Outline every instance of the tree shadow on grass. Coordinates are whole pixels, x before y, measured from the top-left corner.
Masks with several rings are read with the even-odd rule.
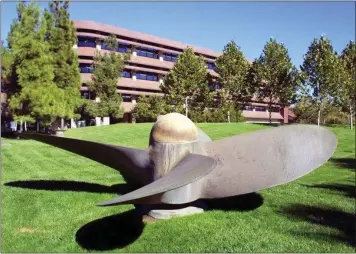
[[[330,161],[336,165],[336,166],[342,168],[346,168],[355,171],[356,169],[356,159],[352,158],[331,158]]]
[[[216,199],[201,199],[206,203],[208,207],[207,210],[213,210],[234,211],[248,211],[256,209],[261,206],[262,206],[264,201],[262,196],[260,194],[256,193],[251,193],[247,194],[229,197]]]
[[[355,227],[355,222],[356,218],[355,214],[349,213],[333,208],[323,208],[312,206],[305,205],[301,205],[297,204],[284,209],[282,213],[290,218],[295,219],[306,221],[310,223],[336,229],[339,231],[339,234],[334,235],[322,233],[294,232],[295,234],[300,235],[308,235],[318,239],[323,238],[327,240],[336,240],[344,242],[356,248]]]
[[[79,192],[102,193],[108,193],[125,194],[137,188],[133,186],[126,184],[117,184],[110,186],[103,185],[94,183],[81,182],[77,181],[57,180],[30,180],[28,181],[17,181],[5,183],[5,186],[16,187],[20,188],[40,190],[57,191],[70,191]]]
[[[142,215],[134,209],[120,214],[109,216],[95,220],[84,225],[76,232],[75,239],[78,244],[84,249],[96,251],[106,251],[124,247],[132,243],[138,239],[142,233],[144,228],[144,224],[142,221]]]
[[[320,184],[318,185],[303,185],[310,188],[312,188],[327,189],[332,191],[336,191],[344,193],[345,196],[351,198],[356,198],[356,188],[355,184],[351,185],[347,184]]]

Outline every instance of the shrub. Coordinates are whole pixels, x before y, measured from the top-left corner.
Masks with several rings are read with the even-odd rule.
[[[166,114],[172,112],[173,110],[170,105],[168,105],[162,97],[158,96],[141,96],[138,98],[138,102],[132,112],[134,117],[135,121],[139,123],[146,122],[154,122],[156,121],[158,116]]]

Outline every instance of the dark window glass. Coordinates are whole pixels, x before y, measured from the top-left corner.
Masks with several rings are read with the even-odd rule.
[[[91,37],[78,37],[78,47],[94,47],[95,49],[96,45],[96,39]]]
[[[143,80],[156,81],[158,80],[158,75],[150,73],[146,73],[140,72],[136,74],[136,78],[139,79]]]
[[[217,90],[221,89],[221,86],[222,85],[218,84],[212,83],[214,84],[210,84],[208,85],[210,89],[214,89]]]
[[[177,54],[169,53],[164,53],[163,55],[163,59],[166,61],[176,62],[177,60],[178,55]]]
[[[80,73],[92,73],[93,71],[93,67],[89,64],[83,64],[81,65],[80,66]]]
[[[264,107],[255,107],[255,111],[264,112],[266,111],[266,108]]]
[[[131,102],[131,95],[125,94],[121,94],[122,97],[124,102]]]
[[[121,72],[121,76],[125,78],[131,78],[131,73],[132,72],[128,71],[125,70]]]
[[[155,50],[141,47],[137,49],[137,55],[140,56],[146,57],[153,58],[157,59],[158,57],[158,52],[159,51]]]
[[[210,62],[207,63],[207,68],[213,70],[217,69],[216,68],[215,64]]]

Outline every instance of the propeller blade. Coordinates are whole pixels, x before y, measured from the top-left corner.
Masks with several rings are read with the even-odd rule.
[[[74,153],[98,162],[102,164],[110,167],[119,171],[128,183],[137,184],[141,186],[152,182],[152,174],[149,161],[149,156],[147,151],[124,147],[117,146],[82,140],[67,138],[34,133],[19,133],[19,137],[27,138],[42,142]]]
[[[337,146],[337,139],[335,135],[326,128],[309,125],[292,125],[268,129],[222,139],[207,144],[207,150],[209,155],[216,160],[218,164],[216,169],[204,179],[208,184],[201,198],[214,198],[234,196],[253,192],[289,182],[301,177],[324,164],[333,154]]]
[[[216,165],[215,160],[209,157],[201,155],[193,154],[188,154],[166,175],[151,183],[141,188],[129,193],[113,199],[108,201],[103,202],[98,204],[100,206],[105,206],[121,204],[128,204],[161,203],[160,196],[156,194],[161,194],[178,188],[189,184],[196,181],[210,173],[214,169]]]

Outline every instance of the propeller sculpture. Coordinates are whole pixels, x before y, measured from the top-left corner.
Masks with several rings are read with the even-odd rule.
[[[159,204],[187,204],[200,199],[212,199],[240,195],[254,192],[292,181],[312,171],[322,165],[333,155],[337,145],[337,140],[334,134],[325,128],[307,125],[294,125],[278,127],[230,137],[219,140],[213,141],[189,119],[183,115],[176,113],[170,113],[159,118],[153,126],[151,130],[148,150],[135,149],[87,141],[39,134],[21,133],[21,137],[29,138],[55,146],[91,159],[120,171],[127,183],[136,186],[136,190],[108,201],[97,204],[101,206],[107,206],[123,204],[138,204],[142,205]]]

